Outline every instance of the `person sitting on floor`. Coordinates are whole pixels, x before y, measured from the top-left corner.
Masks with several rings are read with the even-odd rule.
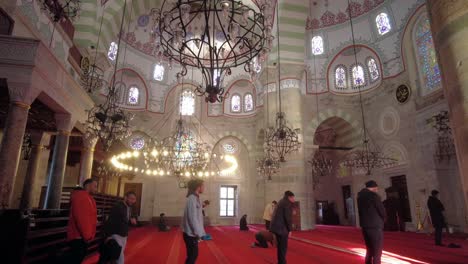
[[[240,220],[240,230],[243,231],[247,231],[249,230],[249,226],[248,228],[246,217],[247,219],[247,215],[245,213],[245,216],[244,214]]]
[[[268,242],[270,243],[272,247],[276,247],[277,243],[276,242],[276,238],[274,234],[269,231],[265,230],[261,230],[256,233],[255,236],[256,241],[252,244],[252,247],[255,247],[268,248]]]
[[[165,232],[170,230],[170,228],[166,223],[165,215],[166,214],[162,213],[161,212],[159,221],[158,226],[158,228],[160,232]]]

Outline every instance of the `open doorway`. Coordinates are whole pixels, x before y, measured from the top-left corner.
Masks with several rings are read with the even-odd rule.
[[[410,222],[412,221],[410,205],[409,197],[408,193],[406,177],[405,175],[400,175],[402,176],[397,176],[391,177],[391,186],[397,191],[398,195],[398,197],[400,200],[402,208],[402,217],[405,222]]]
[[[317,200],[316,203],[316,223],[319,224],[323,224],[324,212],[327,210],[328,206],[328,201],[321,201]]]

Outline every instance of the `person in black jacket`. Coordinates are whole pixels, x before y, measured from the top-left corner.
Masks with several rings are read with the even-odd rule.
[[[437,197],[439,193],[437,190],[432,190],[431,195],[428,199],[427,204],[430,213],[431,219],[432,224],[435,230],[435,245],[439,246],[443,246],[442,241],[442,230],[446,227],[446,223],[445,218],[443,213],[445,209],[444,208],[443,204],[441,202]]]
[[[385,216],[385,210],[380,197],[377,193],[378,189],[378,185],[375,181],[371,180],[365,183],[366,188],[362,189],[358,194],[357,200],[360,223],[366,246],[366,251],[365,264],[381,264],[381,259],[383,244],[383,231]]]
[[[247,222],[247,216],[245,213],[240,220],[240,230],[243,231],[249,231],[249,228]]]
[[[288,239],[291,235],[292,227],[292,207],[295,201],[295,195],[290,191],[286,191],[283,198],[279,202],[273,214],[272,219],[270,225],[270,231],[275,234],[276,239],[277,243],[277,252],[278,264],[286,264],[286,256],[288,244]]]
[[[136,193],[132,191],[125,193],[124,200],[116,203],[112,208],[109,215],[108,219],[104,225],[104,232],[108,239],[114,239],[121,247],[120,258],[115,262],[118,264],[124,264],[124,252],[127,240],[129,228],[129,224],[136,225],[136,218],[132,216],[132,212],[131,208],[136,202]]]

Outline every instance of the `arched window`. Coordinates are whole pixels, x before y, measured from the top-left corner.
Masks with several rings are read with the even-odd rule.
[[[118,47],[117,43],[113,42],[111,42],[108,52],[108,57],[111,61],[115,61],[117,56],[118,48]]]
[[[162,81],[164,78],[164,74],[165,70],[164,66],[158,63],[159,64],[155,64],[153,72],[153,79],[157,81]]]
[[[128,95],[128,104],[132,105],[136,105],[139,104],[139,91],[138,87],[134,86],[133,86],[129,88]]]
[[[241,110],[241,96],[237,94],[236,94],[231,97],[231,112],[240,112]]]
[[[429,93],[441,87],[441,78],[440,69],[437,60],[433,42],[432,34],[430,28],[429,18],[425,13],[418,21],[415,26],[414,36],[415,40],[415,46],[417,58],[417,63],[420,74],[421,84],[423,90],[422,93],[424,95]]]
[[[323,54],[324,50],[323,38],[320,36],[314,36],[312,39],[312,53],[315,55],[319,55]]]
[[[378,31],[378,32],[380,35],[384,35],[389,32],[390,32],[391,28],[391,25],[390,20],[387,14],[388,13],[380,13],[376,18],[376,24]]]
[[[189,90],[184,90],[181,96],[180,107],[180,111],[181,115],[187,116],[191,116],[194,114],[195,110],[195,96],[193,92]]]
[[[360,65],[354,65],[352,68],[352,82],[353,88],[360,87],[365,85],[365,75],[363,67]]]
[[[252,94],[249,93],[244,96],[244,111],[247,112],[253,111],[254,107],[253,97]]]
[[[380,75],[380,73],[376,62],[374,58],[368,58],[367,61],[367,66],[369,73],[370,77],[370,81],[373,82],[379,79]]]
[[[346,69],[344,66],[338,66],[335,70],[335,87],[339,89],[345,89],[346,87],[347,82]]]

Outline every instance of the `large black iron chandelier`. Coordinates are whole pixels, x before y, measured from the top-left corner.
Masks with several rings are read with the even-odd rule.
[[[54,22],[59,22],[65,19],[72,19],[76,17],[79,13],[81,9],[81,0],[42,0],[42,8],[48,12]]]
[[[453,139],[452,131],[449,122],[449,116],[448,111],[441,111],[427,120],[427,123],[431,125],[437,132],[437,144],[436,148],[435,157],[440,161],[445,160],[445,159],[449,160],[456,154],[455,147]]]
[[[278,158],[281,162],[285,162],[285,156],[289,154],[298,150],[300,145],[299,137],[298,133],[298,129],[293,129],[287,126],[287,122],[285,118],[285,114],[282,110],[281,85],[281,75],[280,50],[279,31],[280,33],[279,24],[279,10],[277,10],[277,15],[276,19],[278,36],[277,37],[278,62],[277,67],[277,71],[278,79],[276,87],[278,95],[278,100],[279,110],[276,115],[276,123],[275,127],[267,131],[266,142],[267,145],[272,154]]]
[[[267,4],[260,6],[260,13],[240,1],[228,0],[180,0],[174,1],[164,0],[161,9],[153,9],[151,13],[153,21],[152,36],[155,42],[155,52],[162,59],[167,59],[170,64],[174,61],[180,64],[182,68],[177,75],[179,81],[188,71],[187,67],[194,67],[200,69],[203,79],[203,84],[195,89],[199,96],[205,96],[205,101],[210,103],[221,102],[225,97],[223,85],[224,77],[231,74],[231,69],[240,66],[244,66],[245,71],[254,73],[257,64],[263,61],[269,49],[268,43],[271,43],[271,27],[263,16],[263,12],[268,6]]]
[[[349,153],[342,162],[342,165],[353,168],[366,170],[366,175],[371,175],[371,171],[375,168],[383,168],[391,166],[395,164],[397,160],[386,156],[380,151],[377,145],[373,143],[367,133],[361,89],[361,86],[357,86],[358,90],[361,114],[362,119],[363,133],[363,143],[361,147],[354,150]],[[353,22],[351,12],[351,8],[348,8],[352,38],[354,55],[355,65],[358,65],[357,54],[354,31]],[[350,0],[348,0],[348,6],[350,6]]]
[[[95,52],[93,61],[91,63],[88,57],[83,57],[81,61],[81,65],[80,65],[82,72],[80,78],[81,84],[87,93],[92,93],[99,90],[103,87],[104,82],[103,77],[104,79],[104,73],[103,69],[99,67],[96,63],[97,63],[97,57],[99,49],[100,40],[102,29],[104,14],[102,14],[101,17],[100,25],[98,34],[97,43],[95,48]]]
[[[88,112],[88,118],[86,122],[87,128],[87,133],[90,135],[96,136],[102,143],[104,151],[107,151],[114,142],[122,139],[130,135],[131,131],[129,123],[133,116],[133,115],[124,112],[118,105],[118,91],[116,85],[116,76],[118,61],[120,53],[120,49],[116,56],[116,61],[112,78],[111,84],[108,88],[108,92],[104,103],[94,107]],[[122,32],[123,25],[126,8],[126,0],[125,0],[123,8],[122,19],[120,27],[120,32]],[[118,44],[120,47],[121,37],[122,33],[119,36]]]

